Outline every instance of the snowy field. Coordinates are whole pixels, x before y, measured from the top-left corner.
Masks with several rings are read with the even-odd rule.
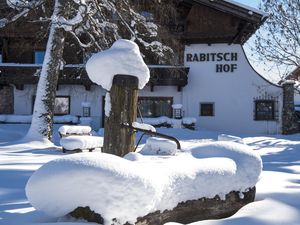
[[[212,220],[193,223],[193,225],[300,225],[300,135],[292,135],[290,136],[243,136],[242,140],[260,154],[263,160],[263,164],[264,168],[260,180],[257,185],[257,192],[256,201],[244,207],[232,217],[221,220]],[[18,125],[0,124],[0,225],[24,225],[31,224],[48,225],[77,224],[75,225],[88,224],[83,221],[73,221],[67,218],[62,218],[57,221],[34,209],[29,203],[25,195],[25,186],[32,173],[47,162],[53,159],[61,158],[63,155],[60,148],[53,145],[37,143],[19,143],[15,141],[19,139],[26,133],[29,125]],[[202,130],[198,131],[192,131],[185,129],[158,129],[158,131],[175,136],[181,141],[183,148],[188,148],[198,142],[209,142],[217,140],[219,133]],[[57,132],[58,126],[55,127],[54,143],[58,146],[59,140]],[[178,225],[178,223],[168,223],[168,225]],[[84,196],[84,189],[82,193]]]

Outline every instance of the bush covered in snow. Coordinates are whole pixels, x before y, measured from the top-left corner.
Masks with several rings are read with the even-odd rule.
[[[143,154],[144,155],[175,155],[177,151],[177,144],[173,141],[167,139],[154,137],[151,137],[146,140],[146,143],[139,153]]]
[[[182,125],[185,127],[191,126],[195,126],[196,120],[197,122],[196,118],[190,117],[185,117],[181,119],[177,119],[169,118],[165,116],[160,116],[162,117],[150,118],[137,118],[137,121],[141,123],[149,124],[153,126],[160,127],[174,127],[178,128]]]

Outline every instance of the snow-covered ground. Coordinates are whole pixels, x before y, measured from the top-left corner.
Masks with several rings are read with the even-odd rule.
[[[229,218],[220,220],[212,220],[193,223],[193,225],[285,225],[300,225],[300,135],[293,135],[289,136],[261,136],[253,137],[243,136],[243,142],[249,145],[262,156],[264,168],[261,178],[257,185],[257,194],[256,201],[246,206],[233,216]],[[25,186],[31,174],[48,161],[62,157],[61,149],[53,145],[37,143],[21,143],[15,141],[22,137],[28,129],[30,125],[18,125],[0,124],[0,225],[28,225],[26,224],[53,225],[74,224],[79,225],[88,224],[81,221],[73,221],[67,218],[63,218],[57,221],[40,212],[35,210],[29,203],[25,194]],[[208,142],[216,140],[219,134],[215,132],[211,132],[203,130],[193,131],[185,129],[168,129],[166,128],[157,130],[181,139],[183,148],[188,148],[194,145],[198,142]],[[55,127],[54,143],[58,146],[59,140],[57,132],[58,126]],[[168,225],[179,225],[176,223],[168,223]],[[53,185],[53,189],[57,188]],[[84,189],[82,193],[84,196]]]

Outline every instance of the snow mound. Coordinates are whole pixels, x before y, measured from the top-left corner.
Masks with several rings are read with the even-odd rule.
[[[191,125],[196,123],[197,121],[197,119],[193,117],[185,117],[182,119],[182,123],[186,125]]]
[[[137,44],[131,41],[123,39],[119,39],[114,43],[110,49],[103,51],[93,55],[88,61],[86,65],[86,69],[89,77],[92,81],[102,86],[105,90],[110,90],[112,85],[113,77],[118,74],[136,76],[139,80],[139,89],[143,88],[149,80],[150,76],[150,72],[147,66],[144,62],[140,52]]]
[[[187,125],[191,125],[196,123],[197,122],[196,118],[192,117],[185,117],[181,119],[174,119],[163,116],[159,117],[153,118],[146,118],[140,119],[142,118],[137,118],[137,121],[140,122],[141,122],[155,126],[162,125],[169,125],[174,126],[181,127],[181,124]]]
[[[123,155],[123,158],[128,160],[133,161],[143,160],[143,155],[137,152],[131,152],[127,153],[124,157]]]
[[[146,140],[146,143],[139,153],[145,155],[175,155],[177,151],[177,144],[173,141],[167,139],[154,137],[151,137]]]
[[[135,222],[137,218],[158,210],[173,209],[178,203],[205,197],[212,198],[218,195],[222,198],[231,191],[245,191],[250,187],[255,186],[261,172],[261,160],[251,148],[237,143],[229,142],[207,144],[199,143],[190,150],[175,156],[161,157],[144,156],[138,153],[131,153],[126,159],[103,153],[83,153],[65,156],[47,163],[33,174],[26,185],[26,194],[30,202],[36,209],[41,210],[51,216],[58,217],[63,216],[72,211],[79,206],[90,206],[91,210],[101,214],[106,224],[110,224],[115,217],[120,224]]]
[[[171,123],[170,121],[171,119],[167,117],[163,116],[162,117],[152,118],[146,118],[140,119],[142,118],[137,118],[137,121],[140,122],[141,122],[152,125],[154,126],[163,124],[165,123],[169,124]]]
[[[249,179],[256,183],[257,183],[260,174],[262,170],[262,162],[261,158],[258,153],[256,153],[253,149],[246,145],[234,142],[222,141],[217,141],[219,142],[208,143],[192,148],[191,152],[194,157],[199,159],[204,158],[224,157],[234,160],[237,166],[236,176],[233,182],[237,182],[243,184],[242,189],[247,188]]]
[[[100,213],[108,224],[114,217],[123,222],[134,220],[136,215],[143,215],[153,210],[161,196],[158,195],[162,192],[156,190],[155,184],[145,177],[146,172],[141,167],[138,171],[132,162],[116,156],[108,154],[90,153],[79,153],[81,154],[69,155],[64,157],[50,162],[46,164],[34,173],[26,185],[26,194],[30,202],[36,209],[44,211],[50,216],[59,217],[67,214],[79,206],[90,206],[91,210]]]
[[[156,132],[156,130],[152,125],[143,123],[135,122],[133,122],[132,125],[135,129],[136,128],[147,130],[152,132]]]
[[[80,117],[79,122],[80,120],[80,125],[90,126],[93,120],[93,118],[91,117]]]
[[[236,136],[223,134],[219,134],[221,135],[218,135],[218,141],[231,141],[243,144],[244,143],[242,138]]]

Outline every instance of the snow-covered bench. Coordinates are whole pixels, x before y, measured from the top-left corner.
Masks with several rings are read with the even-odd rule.
[[[65,125],[60,127],[58,131],[61,138],[60,141],[60,145],[62,146],[64,154],[67,151],[77,152],[81,152],[81,151],[86,149],[90,151],[90,152],[97,148],[102,148],[103,146],[103,137],[95,136],[91,136],[91,127],[89,126],[77,126]]]

